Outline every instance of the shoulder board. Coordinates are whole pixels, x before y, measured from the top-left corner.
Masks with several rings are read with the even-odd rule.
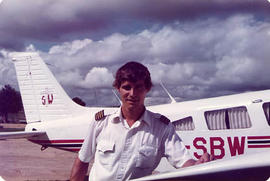
[[[102,120],[106,117],[104,113],[104,110],[102,110],[98,112],[95,114],[95,120],[98,121]]]
[[[162,115],[160,117],[160,121],[167,125],[170,123],[170,120],[166,117]]]

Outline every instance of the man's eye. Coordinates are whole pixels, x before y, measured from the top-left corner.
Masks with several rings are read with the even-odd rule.
[[[139,89],[140,90],[144,88],[144,85],[139,85],[135,87],[137,88],[135,89]]]
[[[125,90],[130,90],[131,88],[131,86],[123,86],[122,88]]]

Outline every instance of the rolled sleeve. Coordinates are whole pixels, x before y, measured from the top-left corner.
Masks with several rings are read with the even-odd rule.
[[[89,127],[83,143],[81,148],[78,154],[78,158],[83,162],[88,163],[91,161],[94,156],[96,149],[96,139],[102,128],[101,122],[98,122],[93,119],[89,125]]]
[[[165,133],[164,142],[164,156],[166,157],[170,164],[176,168],[181,168],[184,163],[192,158],[189,152],[186,148],[184,144],[181,139],[176,132],[173,125],[170,123],[167,128]]]

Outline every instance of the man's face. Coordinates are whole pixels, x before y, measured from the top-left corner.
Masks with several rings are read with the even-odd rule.
[[[140,80],[136,82],[124,81],[119,88],[118,91],[120,95],[122,103],[122,106],[125,108],[132,109],[144,106],[144,100],[146,95],[148,91],[145,87],[144,81],[142,80]]]

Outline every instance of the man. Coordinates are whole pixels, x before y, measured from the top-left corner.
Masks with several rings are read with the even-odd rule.
[[[137,62],[129,62],[117,70],[115,81],[113,85],[118,91],[121,97],[122,105],[117,112],[107,115],[102,112],[96,114],[95,119],[90,124],[90,129],[87,135],[77,158],[74,163],[71,175],[71,181],[76,180],[83,180],[87,172],[88,164],[92,158],[95,158],[94,163],[89,176],[89,180],[93,181],[100,180],[126,180],[140,177],[151,174],[153,170],[157,167],[162,157],[166,157],[170,163],[177,168],[189,166],[213,160],[213,157],[206,153],[198,160],[193,160],[179,137],[176,133],[174,127],[165,116],[151,112],[145,108],[144,103],[146,95],[150,90],[152,86],[150,74],[147,68],[143,65]]]

